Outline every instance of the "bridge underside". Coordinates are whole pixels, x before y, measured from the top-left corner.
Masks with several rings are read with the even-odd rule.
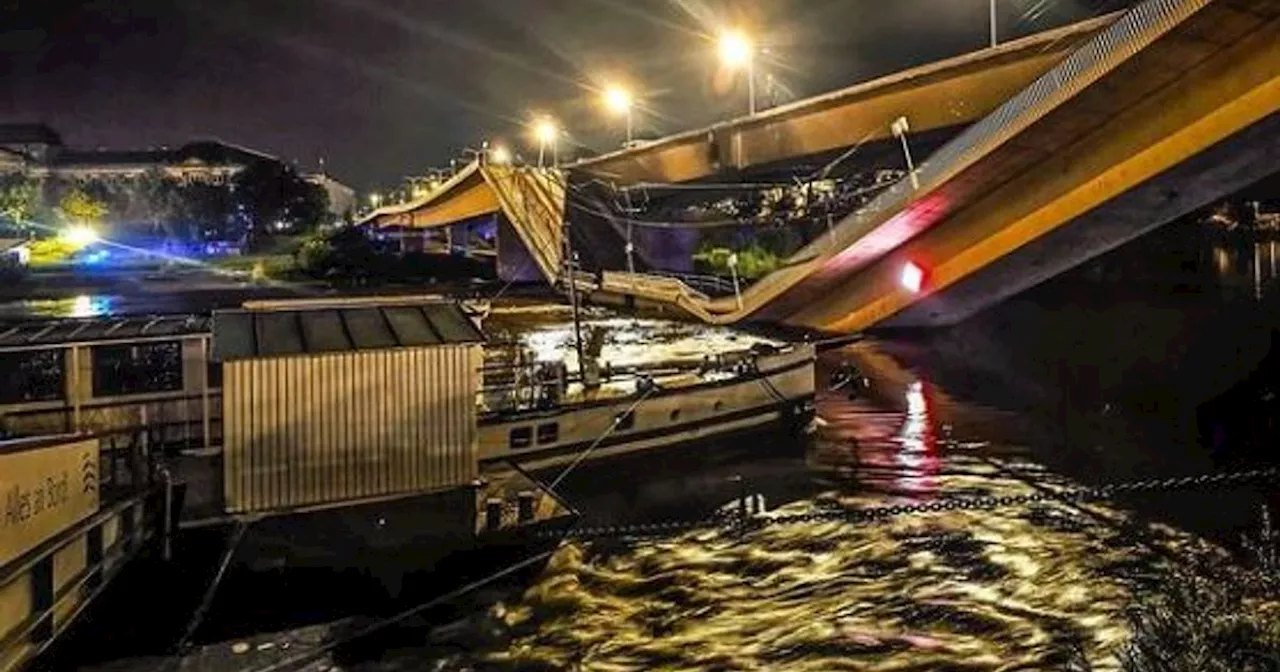
[[[876,325],[883,327],[933,327],[953,325],[978,312],[1215,201],[1251,185],[1259,179],[1280,170],[1280,113],[1272,116],[1169,171],[1072,220],[1068,225],[1062,226],[1009,253],[949,287],[910,306]]]
[[[756,173],[769,166],[829,152],[840,152],[855,145],[893,138],[890,126],[897,117],[908,117],[912,134],[961,127],[980,119],[1062,60],[1069,53],[1116,18],[1112,15],[1033,35],[995,47],[911,69],[711,127],[683,133],[634,148],[587,160],[571,166],[571,170],[621,184],[690,182],[710,177]]]
[[[937,191],[921,198],[929,206],[904,213],[928,217],[928,208],[945,211],[918,235],[867,266],[803,290],[809,300],[775,302],[764,311],[771,318],[826,330],[851,331],[875,325],[917,326],[949,324],[1276,171],[1277,140],[1275,115],[1280,105],[1280,6],[1264,0],[1217,1],[1197,11],[1070,101],[1049,113]],[[900,286],[901,269],[909,260],[929,270],[925,293],[915,295]]]
[[[877,326],[947,325],[1275,171],[1280,103],[1280,4],[1270,0],[1147,0],[1129,12],[1061,31],[1056,39],[1030,42],[925,68],[770,112],[570,166],[567,178],[530,169],[475,168],[443,193],[408,210],[415,226],[487,208],[504,213],[546,280],[563,283],[559,246],[567,222],[575,250],[593,256],[597,279],[574,278],[584,292],[606,300],[622,295],[675,306],[707,322],[773,321],[844,333]],[[871,164],[884,164],[900,149],[887,128],[900,115],[912,121],[908,141],[928,156],[911,177],[897,180],[824,225],[777,269],[736,296],[710,298],[675,279],[622,271],[661,267],[656,242],[626,261],[616,254],[632,236],[632,194],[699,184],[788,178],[865,148]],[[903,289],[900,272],[909,261],[927,270],[921,292]],[[663,192],[657,199],[673,209],[694,196]],[[681,237],[657,228],[653,233],[663,245]]]

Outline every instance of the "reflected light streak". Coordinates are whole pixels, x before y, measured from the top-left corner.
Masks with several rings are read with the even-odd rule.
[[[940,467],[940,459],[937,454],[937,442],[932,422],[930,404],[922,381],[916,380],[909,384],[905,392],[906,410],[905,417],[897,437],[901,448],[895,455],[895,461],[903,475],[894,480],[898,489],[921,497],[934,494],[939,486],[936,477]]]
[[[1232,261],[1228,252],[1224,247],[1213,247],[1213,260],[1215,269],[1220,276],[1224,276],[1230,273],[1232,268]]]
[[[111,301],[109,297],[98,295],[79,295],[73,299],[68,316],[74,318],[83,318],[103,316],[109,314],[111,309]]]

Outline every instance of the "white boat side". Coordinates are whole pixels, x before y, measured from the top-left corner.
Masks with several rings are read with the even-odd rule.
[[[589,448],[591,459],[683,443],[789,422],[804,426],[813,412],[815,348],[801,343],[774,354],[766,354],[755,357],[755,366],[741,372],[703,376],[692,374],[655,379],[657,386],[653,391],[567,404],[547,410],[488,415],[480,421],[478,458],[482,464],[513,460],[525,468],[537,469],[571,462]]]

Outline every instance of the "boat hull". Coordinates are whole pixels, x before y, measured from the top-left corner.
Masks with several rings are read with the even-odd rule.
[[[594,460],[633,452],[699,441],[771,427],[789,428],[799,434],[813,420],[814,372],[812,347],[799,347],[789,352],[759,358],[754,369],[728,378],[683,385],[599,401],[564,406],[545,411],[493,416],[482,420],[479,432],[479,458],[482,466],[513,462],[525,469],[535,470],[589,459]]]

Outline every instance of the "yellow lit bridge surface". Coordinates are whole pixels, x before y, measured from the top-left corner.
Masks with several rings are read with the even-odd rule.
[[[721,324],[756,318],[834,331],[854,331],[882,323],[946,324],[1244,185],[1273,168],[1278,133],[1267,133],[1231,150],[1211,182],[1174,170],[1273,123],[1280,108],[1280,3],[1273,0],[1147,0],[1132,10],[889,77],[698,132],[688,133],[567,167],[620,182],[681,181],[857,144],[870,135],[888,136],[893,118],[908,117],[913,132],[971,124],[916,168],[917,188],[906,178],[791,257],[785,266],[745,289],[740,297],[712,299],[670,278],[610,272],[579,285],[587,291],[676,305],[702,320]],[[371,218],[381,225],[410,215],[415,226],[437,226],[462,213],[504,212],[549,280],[559,280],[558,218],[564,218],[563,178],[553,171],[472,166],[438,192],[400,213],[380,211]],[[1086,235],[1065,236],[1125,197],[1156,212],[1131,212],[1129,228],[1091,224]],[[951,301],[949,295],[1014,259],[1026,258],[1016,271],[1003,270],[1000,287],[985,286],[978,297]],[[916,294],[899,286],[899,271],[909,259],[928,269],[924,290]],[[1135,200],[1141,186],[1172,179],[1158,202]]]

